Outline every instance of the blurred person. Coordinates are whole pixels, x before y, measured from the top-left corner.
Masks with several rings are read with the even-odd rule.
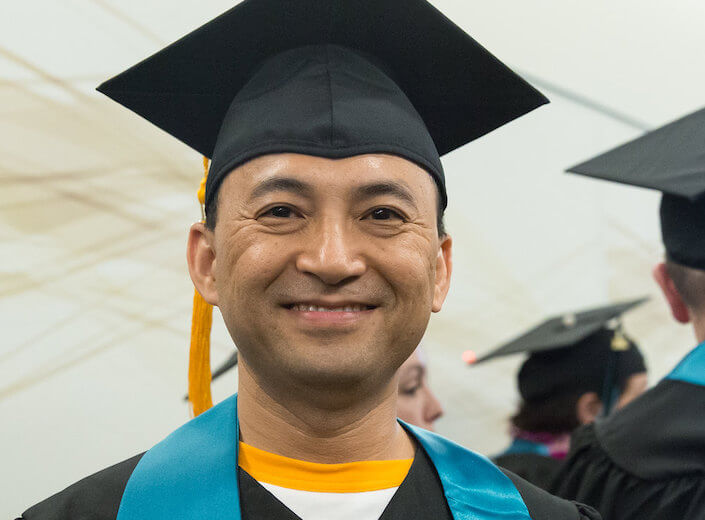
[[[571,171],[618,182],[657,189],[663,192],[660,209],[661,230],[667,258],[653,269],[653,275],[669,306],[674,319],[681,324],[691,323],[698,345],[656,386],[611,416],[579,430],[574,434],[569,457],[555,480],[555,490],[563,496],[583,500],[598,508],[606,520],[649,520],[664,519],[693,520],[705,517],[705,111],[700,110],[575,167]]]
[[[187,249],[188,270],[195,287],[188,394],[196,417],[147,451],[81,481],[25,512],[23,519],[175,520],[228,519],[382,520],[423,518],[446,519],[586,520],[599,518],[591,508],[558,499],[439,435],[397,421],[398,369],[420,343],[432,312],[440,312],[450,285],[452,240],[442,227],[447,196],[440,156],[546,102],[544,97],[423,0],[248,0],[100,86],[100,90],[212,159],[199,196],[206,216],[191,227]],[[238,351],[238,393],[212,408],[208,341],[212,308],[217,305]]]
[[[434,432],[434,424],[444,413],[441,404],[431,389],[428,383],[428,375],[426,358],[422,348],[418,347],[412,354],[401,366],[398,371],[399,382],[398,386],[397,415],[400,419],[411,424]]]
[[[517,376],[517,386],[522,400],[517,411],[511,419],[511,445],[492,460],[500,466],[510,470],[542,488],[547,489],[569,450],[571,433],[580,426],[587,424],[632,400],[645,390],[648,382],[644,360],[636,344],[625,336],[618,320],[622,314],[643,303],[644,299],[571,313],[551,318],[476,361],[481,362],[502,356],[524,353],[529,355],[522,365]]]

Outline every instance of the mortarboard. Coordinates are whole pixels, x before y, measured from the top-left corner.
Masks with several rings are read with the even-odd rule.
[[[601,395],[605,409],[609,409],[614,396],[614,389],[620,387],[630,375],[646,370],[642,356],[636,344],[623,334],[618,320],[622,314],[645,302],[647,298],[634,300],[550,318],[513,340],[477,359],[474,364],[508,355],[524,353],[529,355],[519,371],[518,384],[521,397],[528,402],[533,402],[561,393],[594,391]]]
[[[663,193],[660,212],[663,241],[669,258],[680,264],[697,269],[705,269],[705,108],[691,114],[571,168],[566,171],[616,182],[659,190]]]
[[[98,87],[100,91],[211,159],[206,182],[198,193],[206,215],[223,178],[239,165],[262,154],[288,152],[337,158],[369,153],[389,153],[411,160],[430,173],[438,187],[444,207],[447,201],[443,171],[439,157],[548,102],[546,98],[508,68],[425,0],[247,0]],[[196,415],[210,406],[210,378],[206,336],[210,330],[209,306],[195,295],[189,391]]]
[[[99,86],[99,90],[213,160],[209,175],[206,198],[207,206],[220,180],[237,165],[261,154],[286,151],[337,158],[372,152],[390,152],[419,163],[431,173],[444,194],[443,172],[438,157],[546,103],[546,98],[508,68],[425,0],[247,0],[152,56]]]

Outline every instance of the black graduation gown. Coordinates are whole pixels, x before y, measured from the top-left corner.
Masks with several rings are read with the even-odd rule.
[[[85,479],[26,511],[22,520],[202,520],[241,520],[253,504],[241,487],[241,473],[237,471],[239,428],[237,410],[237,397],[233,396],[184,425],[148,451]],[[408,479],[402,486],[385,519],[426,518],[444,514],[444,505],[455,520],[599,520],[599,516],[594,510],[553,496],[509,472],[502,472],[485,458],[431,432],[401,423],[420,447]],[[261,518],[261,513],[250,510],[250,518]]]
[[[112,520],[116,518],[123,492],[130,475],[143,454],[140,454],[86,478],[29,509],[18,520]],[[386,508],[379,520],[453,520],[434,467],[423,450],[419,448],[408,475]],[[529,483],[507,470],[502,470],[516,486],[525,502],[532,520],[600,520],[599,516],[592,508],[558,499]],[[243,470],[239,468],[238,476],[241,500],[241,514],[243,520],[265,519],[270,520],[301,520],[297,516]]]
[[[705,386],[680,380],[666,379],[632,403],[608,418],[578,430],[573,436],[570,453],[565,465],[558,474],[553,489],[558,495],[590,504],[598,509],[605,520],[705,520]]]
[[[556,475],[562,464],[562,460],[540,454],[527,452],[525,453],[508,453],[497,456],[493,460],[497,465],[510,471],[516,474],[535,485],[543,489],[549,489]]]

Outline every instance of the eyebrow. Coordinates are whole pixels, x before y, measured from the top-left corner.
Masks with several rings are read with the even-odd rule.
[[[407,186],[402,183],[394,181],[384,181],[382,182],[376,182],[357,187],[354,194],[355,199],[366,199],[381,195],[389,195],[402,200],[416,207],[416,200]]]
[[[313,192],[313,188],[311,185],[294,178],[290,177],[275,176],[267,179],[258,184],[252,191],[250,195],[250,200],[256,199],[273,192],[281,191],[293,193],[306,196],[310,196]]]
[[[423,377],[425,373],[425,369],[423,366],[419,365],[414,365],[416,366],[412,366],[409,372],[414,375],[410,376],[411,377],[415,379],[418,378],[423,378]]]

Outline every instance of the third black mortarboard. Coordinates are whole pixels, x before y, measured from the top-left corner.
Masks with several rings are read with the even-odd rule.
[[[530,354],[521,367],[518,377],[518,385],[521,396],[526,402],[534,402],[564,393],[581,393],[591,391],[601,394],[605,409],[609,409],[614,397],[614,389],[622,386],[630,375],[646,370],[642,356],[636,344],[624,336],[618,326],[613,329],[610,322],[617,320],[622,314],[647,300],[644,298],[550,318],[519,337],[479,358],[475,363],[479,363],[502,356],[521,353]]]
[[[418,163],[433,176],[446,203],[445,186],[440,156],[548,102],[545,98],[425,0],[247,0],[99,87],[100,91],[212,159],[206,190],[206,211],[222,179],[240,164],[261,154],[291,152],[335,158],[371,153],[393,153]]]
[[[473,364],[480,363],[498,357],[520,353],[533,354],[539,352],[571,347],[605,327],[611,321],[618,318],[624,313],[645,302],[648,298],[641,298],[621,303],[613,304],[583,311],[551,317],[520,336],[492,351],[478,358]]]
[[[655,189],[663,192],[660,212],[663,241],[669,257],[676,262],[697,269],[705,269],[705,108],[691,114],[571,168],[566,171],[621,183]]]

